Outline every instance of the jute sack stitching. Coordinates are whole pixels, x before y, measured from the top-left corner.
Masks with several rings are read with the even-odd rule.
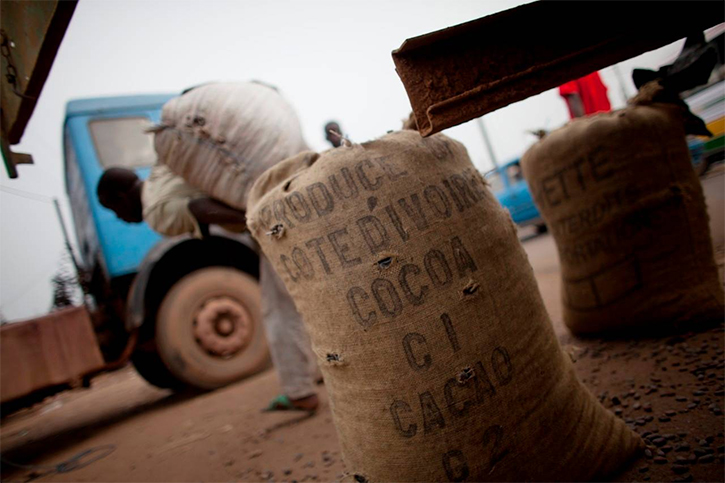
[[[285,161],[261,176],[250,193],[249,227],[285,283],[303,317],[324,376],[345,461],[351,478],[360,481],[473,481],[586,480],[611,474],[642,447],[641,440],[593,398],[577,379],[569,360],[559,347],[526,256],[516,236],[515,227],[471,163],[463,145],[439,134],[423,140],[417,132],[402,130],[366,144],[337,148],[320,154],[306,153]]]
[[[683,126],[686,110],[675,105],[647,102],[654,91],[646,89],[632,105],[622,110],[579,119],[552,133],[528,150],[522,158],[522,167],[536,203],[556,242],[561,263],[564,322],[575,333],[598,332],[693,320],[723,319],[723,292],[715,264],[702,188],[691,164]]]
[[[303,139],[299,121],[291,105],[274,88],[254,82],[213,83],[198,87],[166,103],[162,110],[161,125],[155,135],[155,148],[160,162],[185,179],[189,184],[238,209],[245,209],[248,192],[256,178],[275,163],[308,149]]]

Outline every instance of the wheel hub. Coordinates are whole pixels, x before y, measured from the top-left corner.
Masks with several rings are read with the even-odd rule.
[[[219,297],[207,301],[196,315],[194,323],[194,335],[197,342],[204,350],[213,355],[221,357],[228,357],[234,355],[247,345],[252,335],[252,327],[251,316],[243,305],[234,299],[227,297]]]

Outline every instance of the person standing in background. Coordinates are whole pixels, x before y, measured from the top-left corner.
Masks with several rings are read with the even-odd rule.
[[[324,126],[325,136],[328,142],[335,148],[336,148],[342,145],[343,134],[340,125],[337,121],[330,121]]]
[[[611,106],[607,94],[607,88],[602,81],[599,73],[596,71],[581,78],[567,82],[559,87],[559,94],[563,97],[567,104],[571,119],[600,112],[607,112],[611,110]]]

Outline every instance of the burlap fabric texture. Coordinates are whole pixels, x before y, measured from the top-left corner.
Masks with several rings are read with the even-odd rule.
[[[662,88],[653,82],[625,109],[578,119],[555,131],[529,149],[522,158],[522,168],[536,203],[556,242],[561,263],[564,321],[574,333],[593,333],[691,321],[724,318],[723,292],[715,263],[702,187],[693,169],[685,137],[685,122],[694,117],[682,106],[651,101]]]
[[[256,82],[230,82],[203,85],[167,102],[162,109],[161,123],[155,135],[155,147],[159,160],[191,185],[235,208],[245,209],[249,189],[258,176],[274,164],[307,149],[296,113],[290,104],[272,87]]]
[[[266,172],[254,185],[249,199],[248,225],[290,291],[303,318],[324,376],[350,480],[362,481],[471,481],[586,480],[611,474],[641,448],[641,440],[606,409],[577,380],[570,361],[558,344],[529,264],[509,215],[497,202],[460,143],[438,134],[424,140],[416,131],[400,131],[367,143],[299,155]]]

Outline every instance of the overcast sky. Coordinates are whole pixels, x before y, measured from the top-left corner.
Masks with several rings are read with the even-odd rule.
[[[174,93],[193,85],[212,80],[240,80],[259,79],[276,85],[298,110],[308,144],[318,150],[327,148],[322,129],[326,121],[336,118],[353,141],[361,142],[398,128],[411,109],[389,53],[406,39],[529,2],[515,1],[372,0],[358,1],[278,0],[192,1],[170,0],[80,0],[51,72],[22,141],[14,150],[33,154],[34,166],[19,166],[19,178],[11,181],[3,169],[0,181],[0,314],[9,321],[47,313],[51,303],[51,278],[57,272],[64,249],[60,227],[51,200],[57,197],[63,205],[69,232],[73,233],[63,178],[61,139],[65,105],[68,100],[87,97],[147,93]],[[520,156],[534,140],[527,130],[559,127],[568,120],[567,107],[554,89],[483,117],[497,158],[502,161]],[[614,108],[620,107],[635,90],[630,78],[633,67],[656,68],[673,60],[682,45],[682,41],[601,71]],[[475,122],[470,122],[445,132],[465,144],[478,169],[487,171],[492,165]]]

